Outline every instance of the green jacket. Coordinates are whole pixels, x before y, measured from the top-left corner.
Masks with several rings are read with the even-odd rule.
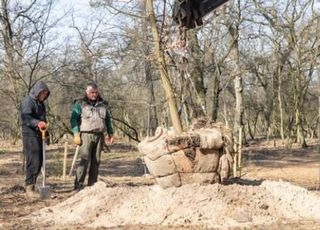
[[[113,134],[113,130],[111,121],[111,117],[107,107],[107,102],[103,101],[100,97],[95,103],[91,101],[86,97],[85,97],[79,100],[75,100],[72,107],[72,113],[70,121],[71,123],[72,132],[75,134],[80,132],[81,121],[82,113],[82,108],[84,105],[87,106],[92,106],[94,109],[97,105],[100,106],[105,106],[106,108],[106,115],[104,120],[105,128],[108,134]]]

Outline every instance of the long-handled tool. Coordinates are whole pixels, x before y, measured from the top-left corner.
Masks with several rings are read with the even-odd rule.
[[[77,157],[79,151],[79,147],[81,146],[77,145],[76,150],[72,163],[71,168],[69,173],[69,177],[72,175],[74,168]]]
[[[39,191],[40,197],[41,199],[45,199],[49,197],[50,195],[50,187],[46,185],[46,155],[45,151],[46,143],[45,145],[46,131],[47,131],[46,129],[42,129],[41,131],[40,129],[42,136],[42,141],[43,153],[43,157],[42,170],[41,168],[43,178],[42,185],[43,186],[39,186]]]

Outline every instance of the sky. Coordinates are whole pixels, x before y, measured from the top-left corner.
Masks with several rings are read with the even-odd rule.
[[[88,18],[92,14],[93,10],[90,8],[89,3],[90,0],[56,0],[56,2],[53,9],[53,13],[52,18],[56,19],[61,17],[64,16],[63,20],[60,22],[58,27],[55,31],[59,33],[59,41],[64,40],[68,38],[72,40],[73,38],[77,37],[77,31],[73,28],[71,28],[72,22],[73,18],[74,19],[75,25],[79,27],[83,26]]]
[[[110,37],[112,33],[117,33],[120,27],[121,31],[121,25],[127,25],[132,22],[132,18],[128,17],[119,17],[120,14],[114,14],[110,13],[109,9],[101,8],[97,9],[90,7],[90,0],[55,0],[56,2],[53,14],[55,18],[61,17],[65,14],[66,15],[63,19],[59,25],[59,27],[54,29],[53,32],[57,32],[59,35],[58,41],[62,43],[67,44],[73,43],[79,41],[79,35],[78,31],[74,28],[72,28],[72,21],[74,18],[75,24],[81,31],[84,31],[87,26],[87,31],[91,31],[95,28],[98,23],[98,18],[102,19],[103,17],[103,22],[99,26],[98,30],[102,33],[109,33]],[[117,0],[120,8],[126,5],[128,0]]]
[[[56,12],[57,14],[61,14],[69,12],[71,10],[73,10],[75,14],[80,15],[86,15],[90,9],[90,8],[89,4],[90,0],[56,0],[56,4],[55,6]]]

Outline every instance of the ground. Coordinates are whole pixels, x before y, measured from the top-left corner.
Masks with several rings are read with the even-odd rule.
[[[74,201],[77,197],[86,196],[85,192],[76,194],[73,190],[73,182],[74,176],[62,178],[63,152],[63,145],[53,145],[48,147],[47,154],[47,171],[48,175],[47,182],[51,189],[51,195],[49,199],[30,201],[26,200],[23,184],[24,177],[21,162],[21,146],[11,146],[6,142],[2,142],[0,149],[0,229],[32,229],[33,224],[27,215],[45,207],[50,208],[42,213],[60,211],[56,208],[51,208],[58,204],[63,204],[68,198]],[[289,182],[313,192],[316,196],[320,196],[320,152],[317,140],[308,140],[309,148],[301,149],[294,145],[287,148],[282,145],[281,141],[271,142],[264,140],[251,141],[243,150],[243,163],[241,169],[241,177],[222,187],[211,187],[227,193],[227,197],[232,184],[259,185],[266,180]],[[147,175],[140,154],[132,145],[121,143],[111,145],[109,151],[104,152],[101,163],[99,181],[104,182],[109,190],[104,192],[108,193],[117,189],[117,193],[134,190],[139,193],[146,192],[154,193],[153,188],[154,181],[152,177]],[[287,222],[280,221],[268,227],[276,229],[280,226],[284,229],[296,228],[301,229],[310,229],[315,227],[317,220],[311,220],[307,219]],[[167,224],[165,226],[161,224],[150,226],[138,224],[131,225],[130,229],[180,229],[176,227],[170,227],[171,221],[166,217]],[[189,219],[184,219],[184,229],[197,229],[206,227],[199,222],[200,226],[191,227],[189,221],[193,220],[191,216]],[[68,174],[75,149],[69,144],[68,165],[67,172]],[[40,227],[46,229],[55,229],[54,225],[50,225],[50,220]],[[90,229],[82,225],[74,225],[79,229]],[[238,200],[231,198],[232,203],[237,204]],[[128,229],[126,225],[115,229]],[[196,187],[187,187],[192,190]],[[174,191],[179,194],[179,189]],[[261,209],[265,208],[262,203]],[[121,199],[120,195],[116,197]]]

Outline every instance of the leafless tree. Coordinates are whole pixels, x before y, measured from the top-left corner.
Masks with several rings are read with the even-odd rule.
[[[2,102],[6,111],[11,115],[7,125],[11,130],[11,134],[16,137],[14,143],[18,136],[18,126],[19,128],[17,113],[22,96],[29,92],[31,88],[38,80],[47,78],[55,73],[59,68],[59,66],[50,65],[47,61],[50,56],[52,56],[55,50],[50,44],[55,36],[49,37],[48,35],[51,29],[56,26],[59,19],[53,20],[50,19],[53,2],[52,0],[43,1],[35,0],[27,2],[23,1],[17,1],[1,0],[0,24],[1,30],[1,51],[4,57],[0,60],[1,70],[1,84],[2,86],[0,90],[3,100]]]

